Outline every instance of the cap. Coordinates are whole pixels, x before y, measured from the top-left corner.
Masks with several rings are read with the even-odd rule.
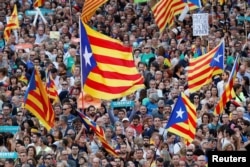
[[[123,117],[122,122],[127,121],[129,122],[129,119],[128,118],[124,118]]]

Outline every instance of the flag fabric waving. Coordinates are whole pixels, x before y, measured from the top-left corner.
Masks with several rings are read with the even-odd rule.
[[[189,91],[192,93],[197,91],[203,86],[211,82],[213,76],[219,74],[223,72],[224,60],[224,56],[225,44],[223,39],[222,42],[213,49],[207,53],[197,58],[191,59],[189,63],[188,72],[188,83]]]
[[[174,22],[174,10],[173,12],[172,7],[173,1],[171,0],[161,0],[153,6],[152,11],[153,14],[155,19],[155,23],[156,23],[161,33],[162,32],[168,24],[169,27],[173,26]]]
[[[202,6],[201,0],[187,0],[192,4],[193,4],[198,7],[201,8]]]
[[[221,114],[224,110],[224,108],[227,102],[228,102],[233,98],[235,97],[235,93],[233,89],[234,81],[234,80],[236,77],[236,76],[238,69],[239,64],[239,60],[238,56],[237,56],[234,63],[232,70],[229,77],[228,82],[225,87],[225,89],[221,96],[219,101],[216,106],[214,112],[215,115],[217,115]]]
[[[82,76],[83,89],[85,93],[89,94],[93,97],[108,100],[123,97],[132,93],[139,89],[144,88],[143,80],[143,76],[139,73],[135,66],[131,51],[131,48],[123,46],[123,45],[120,41],[116,40],[97,32],[84,23],[80,23],[81,56]]]
[[[81,92],[77,100],[77,108],[80,109],[84,109],[90,106],[91,105],[95,106],[96,108],[100,108],[101,106],[101,99],[97,98],[93,98],[93,97],[89,95],[84,92]]]
[[[17,10],[17,6],[15,5],[14,4],[14,8],[9,20],[4,31],[4,38],[7,42],[9,39],[11,34],[11,30],[13,30],[19,28],[18,14]]]
[[[86,116],[82,113],[77,111],[78,114],[82,121],[82,122],[84,125],[87,131],[90,131],[91,128],[97,136],[101,143],[104,149],[110,154],[114,156],[118,156],[114,149],[110,146],[106,140],[105,135],[105,134],[104,130],[100,127],[93,121],[92,121]]]
[[[50,74],[49,74],[46,83],[47,81],[46,86],[46,88],[49,99],[53,100],[53,103],[59,102],[59,98],[57,90],[55,83]]]
[[[55,118],[54,112],[52,108],[52,106],[47,95],[47,93],[40,77],[39,72],[35,68],[30,79],[27,90],[26,91],[24,99],[25,108],[38,118],[42,123],[45,128],[49,131],[54,125],[54,116]]]
[[[33,5],[34,9],[35,8],[42,6],[44,4],[45,0],[36,0]]]
[[[168,122],[166,126],[166,130],[167,128],[168,132],[171,132],[185,139],[190,143],[192,142],[195,136],[196,128],[196,124],[197,120],[196,111],[195,107],[190,101],[184,94],[185,93],[181,93],[174,107]]]
[[[28,84],[28,80],[26,76],[22,75],[17,79],[20,81],[26,84],[27,85]]]
[[[105,3],[108,1],[106,0],[85,0],[84,5],[82,10],[81,19],[84,23],[87,23],[95,13],[97,9]]]
[[[167,25],[170,27],[172,27],[174,23],[174,19],[175,15],[181,14],[184,9],[186,6],[186,2],[182,0],[160,0],[159,2],[155,4],[152,8],[152,12],[154,16],[156,24],[162,33],[164,29]],[[195,5],[189,2],[187,2],[190,11],[191,10],[199,8]]]

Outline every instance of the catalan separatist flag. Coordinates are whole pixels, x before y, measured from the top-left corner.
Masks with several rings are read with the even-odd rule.
[[[212,77],[223,72],[224,65],[224,61],[225,45],[224,40],[222,40],[219,45],[218,45],[213,49],[207,53],[197,58],[191,59],[189,63],[188,72],[188,83],[189,91],[192,93],[197,91],[203,86],[210,83],[212,81]]]
[[[168,132],[171,132],[179,136],[184,138],[188,143],[191,143],[193,140],[195,136],[196,128],[196,124],[197,120],[196,111],[195,107],[190,101],[184,94],[185,93],[181,93],[174,107],[168,122],[166,126],[166,130],[167,128]]]
[[[160,30],[160,32],[164,32],[163,31],[168,24],[168,27],[172,27],[174,24],[175,15],[181,14],[187,4],[188,4],[189,10],[197,9],[198,7],[195,5],[189,2],[185,2],[184,0],[161,0],[155,4],[152,8],[153,16],[154,14],[155,21],[157,25]]]
[[[225,87],[225,89],[221,96],[219,101],[216,106],[214,112],[215,115],[219,115],[219,114],[223,113],[224,109],[225,106],[227,102],[228,102],[233,98],[236,96],[234,90],[233,91],[234,80],[236,77],[237,72],[238,70],[239,64],[239,60],[238,55],[235,60],[234,64],[229,77],[228,82]]]
[[[14,4],[14,8],[12,13],[5,28],[4,33],[4,38],[7,42],[9,39],[11,34],[11,30],[13,30],[19,28],[18,14],[17,10],[17,6],[15,5]]]
[[[36,0],[33,5],[34,9],[35,8],[42,6],[43,6],[43,5],[45,1],[46,0]]]
[[[135,92],[139,89],[144,88],[144,80],[137,70],[135,65],[130,47],[125,47],[120,41],[116,40],[97,32],[84,23],[80,23],[81,56],[82,76],[83,89],[85,93],[89,94],[93,97],[102,99],[107,100],[111,99],[120,98]]]
[[[154,16],[155,20],[155,22],[157,25],[161,33],[162,32],[163,32],[166,26],[168,26],[170,27],[174,25],[174,10],[173,12],[172,7],[173,1],[171,0],[161,0],[155,4],[152,8],[152,12]]]
[[[48,96],[39,74],[39,70],[38,72],[35,68],[30,79],[27,90],[26,91],[24,99],[25,108],[38,118],[46,129],[49,130],[54,126],[54,118],[55,116]]]
[[[174,15],[178,15],[181,14],[184,9],[186,5],[187,3],[188,5],[189,10],[193,10],[198,8],[199,7],[194,4],[188,1],[182,0],[172,0],[172,9],[174,13]]]
[[[81,20],[85,23],[87,23],[95,13],[97,9],[103,5],[103,4],[107,2],[107,0],[85,0],[83,7],[81,16]]]
[[[102,144],[103,148],[110,154],[114,156],[118,156],[114,149],[110,146],[106,140],[105,135],[105,134],[104,130],[100,127],[93,121],[91,120],[86,116],[82,113],[77,111],[78,114],[82,121],[82,122],[84,125],[87,131],[90,131],[90,129],[95,133]]]
[[[200,8],[202,8],[202,5],[201,0],[188,0],[190,3]]]
[[[46,85],[47,95],[48,93],[49,99],[53,100],[53,103],[59,102],[59,98],[56,86],[54,81],[50,75],[48,75],[48,78],[46,82],[47,82]]]

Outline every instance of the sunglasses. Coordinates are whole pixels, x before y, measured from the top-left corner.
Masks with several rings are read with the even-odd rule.
[[[186,154],[186,156],[193,156],[193,154]]]

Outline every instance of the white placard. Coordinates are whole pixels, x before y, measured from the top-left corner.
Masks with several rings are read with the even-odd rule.
[[[208,13],[202,13],[200,14],[193,14],[193,36],[205,36],[209,34],[209,26]]]

